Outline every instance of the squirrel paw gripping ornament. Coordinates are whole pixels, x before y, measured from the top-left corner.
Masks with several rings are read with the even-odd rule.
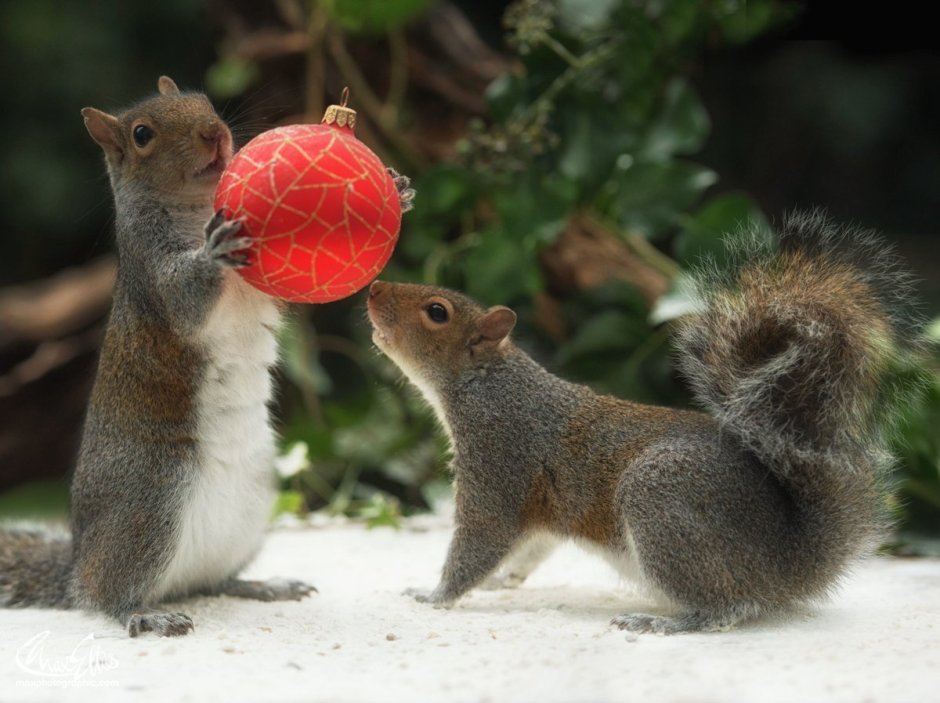
[[[238,270],[247,282],[269,295],[294,302],[319,303],[334,301],[352,295],[373,280],[388,262],[398,238],[403,202],[406,210],[414,191],[406,190],[399,193],[398,187],[407,187],[407,180],[386,168],[377,156],[353,135],[356,112],[346,106],[349,89],[344,89],[341,104],[329,106],[320,125],[292,125],[272,129],[253,139],[236,154],[221,177],[215,199],[215,209],[224,211],[227,217],[243,220],[244,233],[255,241],[245,252],[248,264]]]

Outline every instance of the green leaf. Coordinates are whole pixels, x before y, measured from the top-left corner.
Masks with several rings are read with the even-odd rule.
[[[624,280],[610,280],[579,294],[577,302],[579,310],[573,316],[583,319],[587,319],[600,310],[607,308],[615,308],[623,312],[628,313],[640,319],[645,318],[648,310],[644,299],[637,287]]]
[[[425,483],[421,488],[421,492],[422,496],[428,505],[435,511],[441,506],[453,500],[454,490],[450,480],[446,477],[439,477]]]
[[[656,17],[656,24],[662,35],[662,39],[667,45],[674,46],[698,38],[705,26],[705,15],[702,4],[680,0],[676,2],[656,3],[661,11]]]
[[[677,223],[679,213],[695,203],[703,191],[717,181],[717,175],[711,170],[699,165],[684,161],[646,162],[631,163],[624,160],[625,169],[621,168],[607,187],[612,193],[611,212],[625,229],[633,229],[652,237]]]
[[[559,153],[558,169],[563,175],[575,181],[585,178],[595,166],[594,151],[599,142],[602,149],[604,138],[595,139],[594,123],[591,115],[583,110],[578,110],[568,122]]]
[[[940,343],[940,318],[936,318],[928,325],[925,331],[927,338],[936,343]]]
[[[205,79],[207,90],[212,97],[219,99],[223,99],[242,95],[254,81],[258,79],[260,72],[258,66],[253,62],[234,55],[227,55],[212,64],[207,70]]]
[[[613,13],[620,4],[620,0],[557,0],[557,24],[559,29],[566,34],[582,38],[586,38],[593,34],[606,29],[609,25]]]
[[[667,85],[662,103],[645,136],[638,154],[638,159],[655,161],[667,159],[675,154],[688,154],[696,152],[702,147],[710,130],[710,119],[700,101],[686,81],[676,78]]]
[[[561,364],[567,364],[578,358],[613,350],[622,350],[626,351],[641,343],[648,333],[648,329],[642,319],[619,310],[607,310],[598,313],[586,321],[577,331],[576,336],[557,351],[557,361]]]
[[[273,515],[276,516],[283,514],[296,514],[300,513],[304,505],[304,497],[301,492],[294,490],[283,490],[278,495],[275,503]]]
[[[402,517],[400,503],[396,499],[387,497],[383,494],[377,492],[368,502],[357,511],[356,516],[365,519],[367,528],[372,529],[378,527],[390,527],[400,530]]]
[[[538,245],[553,241],[569,218],[570,211],[577,198],[577,186],[573,181],[557,174],[546,173],[534,168],[494,191],[491,196],[492,204],[499,218],[502,234],[520,242],[534,255]]]
[[[686,273],[680,273],[673,281],[670,289],[657,300],[649,316],[650,325],[658,325],[691,314],[702,312],[702,299],[697,293],[692,279]]]
[[[535,252],[523,243],[506,236],[502,228],[491,228],[481,233],[481,244],[466,254],[464,261],[464,269],[468,291],[471,296],[487,304],[508,304],[520,298],[528,296],[542,288],[541,275]]]
[[[314,458],[331,457],[335,455],[334,438],[334,432],[327,428],[318,429],[313,427],[309,418],[303,418],[302,432],[297,434],[302,434],[310,457]]]
[[[471,205],[476,194],[472,175],[467,171],[452,164],[442,164],[429,170],[414,181],[414,186],[418,193],[420,207],[407,216],[418,215],[421,219],[427,214],[433,215],[452,214]]]
[[[930,483],[916,479],[907,479],[903,485],[905,492],[912,496],[928,503],[933,507],[940,510],[940,483]]]
[[[333,383],[320,362],[319,356],[316,349],[312,347],[313,335],[303,327],[304,322],[299,320],[293,320],[283,327],[281,335],[281,348],[284,360],[283,368],[286,375],[289,379],[300,387],[305,388],[318,395],[328,394],[333,388]]]
[[[498,122],[504,122],[511,116],[514,111],[521,107],[524,97],[525,83],[522,77],[513,73],[505,73],[493,80],[485,91],[485,96],[492,118]]]
[[[682,231],[676,242],[675,251],[678,261],[686,264],[699,262],[703,257],[712,258],[720,264],[726,260],[725,236],[744,230],[753,231],[766,238],[772,237],[772,230],[761,210],[749,196],[741,193],[731,193],[715,198],[694,214],[680,217]]]
[[[382,33],[403,25],[425,11],[433,0],[320,0],[321,5],[330,17],[348,31],[366,33]]]
[[[712,12],[724,36],[732,43],[745,43],[775,27],[785,23],[796,17],[802,8],[800,3],[775,0],[729,0],[721,3],[715,3]]]
[[[282,478],[289,478],[310,467],[310,452],[308,444],[302,441],[298,441],[287,444],[275,459],[275,468],[278,474]]]
[[[64,519],[68,512],[69,496],[69,486],[66,480],[56,481],[44,480],[31,482],[19,485],[0,494],[0,516],[4,519]]]

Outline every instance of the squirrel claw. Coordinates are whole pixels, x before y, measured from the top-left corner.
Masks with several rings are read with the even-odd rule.
[[[400,174],[393,168],[388,168],[387,170],[392,179],[399,194],[401,212],[403,213],[413,209],[413,201],[416,195],[416,191],[410,187],[411,179],[407,176]]]
[[[507,589],[513,589],[517,588],[523,583],[525,579],[514,573],[508,573],[506,574],[489,576],[479,587],[481,590],[492,591]]]
[[[402,595],[412,597],[419,602],[427,602],[430,595],[430,592],[423,589],[412,588],[408,588],[402,591]]]
[[[160,636],[180,636],[185,635],[194,630],[194,626],[190,617],[182,613],[138,612],[130,615],[127,622],[127,629],[129,637],[136,638],[142,633],[151,631]]]
[[[267,582],[268,587],[277,595],[276,600],[300,600],[313,594],[319,592],[316,587],[299,580],[281,579],[274,579]]]
[[[218,210],[206,225],[205,229],[206,237],[206,242],[203,249],[207,256],[218,264],[230,268],[241,268],[247,266],[250,262],[248,256],[242,252],[252,246],[253,238],[246,236],[236,237],[235,234],[242,230],[243,220],[239,219],[231,220],[225,218],[224,210]]]
[[[660,621],[666,620],[666,618],[643,614],[631,614],[616,616],[611,619],[610,624],[622,630],[638,633],[648,633],[662,631],[662,628],[657,629],[657,624],[663,624]]]
[[[219,209],[214,213],[212,217],[207,223],[204,228],[204,230],[207,240],[212,233],[216,230],[224,223],[225,223],[227,218],[223,209]]]
[[[220,265],[228,268],[237,269],[246,267],[251,263],[247,256],[229,255],[218,257],[215,259]]]
[[[264,581],[256,581],[233,579],[225,584],[221,589],[221,593],[235,597],[271,602],[275,601],[300,600],[318,591],[314,586],[298,580],[286,579],[272,579]]]
[[[403,591],[402,594],[414,598],[417,602],[429,604],[438,609],[449,608],[453,601],[446,600],[440,596],[437,590],[430,592],[422,589],[408,588]]]
[[[620,615],[613,618],[610,624],[620,629],[636,633],[650,633],[664,635],[692,632],[720,630],[732,627],[740,618],[735,617],[717,618],[696,612],[681,614],[676,617],[659,616],[640,613]]]

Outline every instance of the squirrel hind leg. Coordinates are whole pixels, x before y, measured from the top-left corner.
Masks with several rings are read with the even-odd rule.
[[[620,629],[636,633],[672,634],[725,631],[750,618],[754,614],[743,609],[721,612],[691,611],[682,612],[675,616],[662,616],[639,613],[615,616],[610,623]]]
[[[533,571],[550,556],[559,543],[557,539],[546,534],[539,534],[531,537],[515,548],[503,562],[497,572],[488,576],[479,587],[483,590],[491,590],[512,589],[521,586]]]
[[[233,578],[222,584],[216,593],[228,596],[269,602],[295,600],[300,600],[319,591],[313,586],[299,580],[281,579],[272,579],[265,581],[253,580],[244,580]]]
[[[145,632],[153,632],[160,636],[180,636],[185,635],[194,630],[194,625],[190,617],[181,613],[171,613],[159,611],[152,609],[138,609],[128,615],[125,623],[130,637],[134,638]]]

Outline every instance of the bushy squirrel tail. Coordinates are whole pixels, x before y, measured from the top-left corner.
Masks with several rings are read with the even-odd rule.
[[[889,247],[870,233],[836,227],[820,212],[791,214],[784,219],[776,247],[754,233],[728,242],[733,260],[729,268],[708,267],[696,279],[705,309],[681,323],[678,338],[679,362],[699,401],[715,416],[723,431],[734,435],[775,475],[793,498],[798,517],[796,549],[806,557],[801,561],[808,591],[833,579],[850,559],[866,549],[879,534],[882,481],[891,462],[886,436],[896,401],[904,396],[887,372],[905,339],[913,338],[909,280]]]
[[[69,608],[71,604],[69,585],[72,565],[72,547],[70,537],[64,532],[58,532],[47,528],[20,526],[3,526],[0,530],[0,606],[9,608],[30,607]]]

